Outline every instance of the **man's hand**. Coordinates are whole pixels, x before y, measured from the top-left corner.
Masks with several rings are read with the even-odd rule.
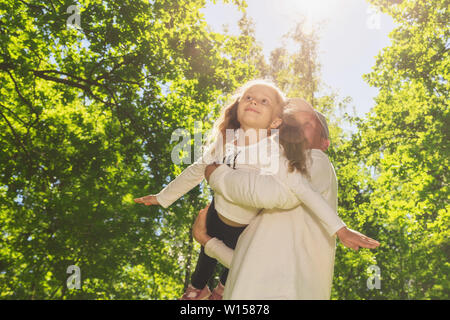
[[[373,249],[377,248],[380,244],[379,242],[356,231],[346,228],[348,227],[343,227],[337,231],[337,235],[339,239],[343,244],[344,246],[348,247],[357,251],[360,247],[365,248]]]
[[[135,203],[141,203],[148,206],[151,205],[160,205],[160,204],[156,198],[156,196],[154,195],[150,195],[139,198],[136,198],[134,199]]]
[[[220,164],[212,163],[213,164],[209,164],[205,169],[205,177],[208,182],[209,182],[209,178],[212,173],[216,168],[220,166]]]
[[[212,238],[207,234],[206,224],[206,220],[208,209],[210,205],[209,203],[205,208],[200,210],[198,215],[194,223],[192,229],[193,238],[203,246]]]

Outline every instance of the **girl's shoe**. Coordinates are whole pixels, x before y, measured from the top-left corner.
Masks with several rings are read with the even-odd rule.
[[[206,285],[202,290],[198,289],[197,289],[190,284],[183,295],[180,300],[206,300],[211,296],[211,292],[208,286]]]
[[[212,292],[213,293],[209,296],[209,300],[222,300],[223,298],[224,287],[221,283],[220,280],[218,284],[216,287]]]

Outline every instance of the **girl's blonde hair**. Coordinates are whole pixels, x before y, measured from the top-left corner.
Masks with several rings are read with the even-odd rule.
[[[279,142],[283,149],[285,155],[289,162],[289,172],[296,170],[309,178],[308,166],[307,161],[310,156],[310,152],[307,146],[307,142],[300,123],[295,119],[295,114],[302,110],[294,104],[288,104],[283,111],[282,119],[282,123],[279,128]]]
[[[289,172],[296,170],[309,177],[307,166],[307,160],[309,156],[309,151],[307,148],[307,143],[301,126],[295,118],[295,114],[301,110],[294,104],[289,104],[289,101],[278,87],[270,81],[257,79],[248,82],[237,90],[232,99],[233,102],[223,108],[219,117],[215,123],[207,140],[207,146],[211,147],[222,137],[222,148],[226,142],[226,130],[231,129],[235,130],[240,128],[240,124],[237,118],[237,109],[241,98],[246,91],[253,86],[258,85],[264,85],[273,89],[276,94],[276,114],[283,120],[279,128],[279,142],[283,149],[285,155],[289,162]],[[212,148],[213,154],[218,150]],[[304,102],[309,105],[305,100]]]
[[[272,82],[262,79],[257,79],[248,82],[244,85],[237,89],[231,100],[233,102],[223,108],[219,117],[216,121],[207,140],[207,145],[211,145],[221,137],[224,145],[226,141],[226,130],[231,129],[235,130],[240,128],[240,124],[237,117],[237,110],[240,100],[245,92],[252,87],[256,85],[263,85],[269,87],[274,90],[276,98],[275,105],[276,112],[279,117],[282,117],[283,107],[287,104],[287,100],[282,91]],[[270,129],[268,133],[270,135]]]

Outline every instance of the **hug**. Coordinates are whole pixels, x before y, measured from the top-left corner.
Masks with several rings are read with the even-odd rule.
[[[167,207],[206,178],[214,192],[213,200],[205,209],[201,210],[193,226],[193,236],[202,246],[190,284],[182,298],[187,300],[248,299],[330,299],[337,237],[347,247],[357,250],[361,247],[373,249],[381,245],[376,241],[348,228],[337,214],[337,179],[334,169],[325,152],[331,143],[326,118],[302,98],[287,99],[277,87],[269,82],[257,80],[249,82],[239,90],[233,103],[225,107],[215,125],[205,152],[201,158],[187,168],[175,179],[157,194],[135,199],[137,203]],[[207,283],[214,273],[217,261],[226,267],[213,291],[208,288]]]

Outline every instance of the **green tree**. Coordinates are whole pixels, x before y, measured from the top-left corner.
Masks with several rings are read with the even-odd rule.
[[[365,76],[368,83],[379,88],[376,105],[364,122],[360,124],[362,153],[366,165],[373,169],[374,181],[369,190],[370,204],[367,208],[372,223],[377,230],[376,237],[383,244],[376,252],[376,261],[381,271],[381,289],[374,293],[374,297],[393,299],[449,299],[449,226],[448,183],[449,151],[448,147],[449,135],[449,95],[449,22],[448,2],[436,0],[426,2],[414,0],[396,2],[381,0],[371,2],[392,17],[398,26],[390,33],[391,44],[379,54],[372,72]]]
[[[241,83],[252,77],[253,72],[241,58],[248,40],[210,32],[199,10],[205,5],[205,1],[81,1],[77,4],[80,15],[79,26],[72,27],[76,10],[66,11],[73,3],[69,1],[55,2],[1,0],[0,5],[0,190],[0,294],[2,298],[17,299],[90,298],[101,299],[175,298],[180,295],[196,249],[192,242],[189,230],[195,214],[205,203],[197,188],[167,210],[138,206],[131,200],[136,196],[158,191],[184,167],[171,162],[171,150],[178,141],[170,143],[172,134],[176,128],[194,129],[194,121],[204,121],[206,129],[219,108],[222,100]],[[67,290],[67,269],[71,264],[81,268],[81,290]],[[242,1],[233,1],[242,9]]]
[[[308,101],[314,106],[316,106],[316,95],[321,91],[320,82],[320,63],[318,59],[319,34],[317,28],[310,31],[306,31],[306,19],[302,17],[295,27],[289,32],[284,37],[285,42],[284,46],[275,49],[271,52],[270,61],[270,72],[271,76],[285,93],[288,97],[302,97]],[[290,53],[286,45],[291,44],[296,48],[294,52]]]

